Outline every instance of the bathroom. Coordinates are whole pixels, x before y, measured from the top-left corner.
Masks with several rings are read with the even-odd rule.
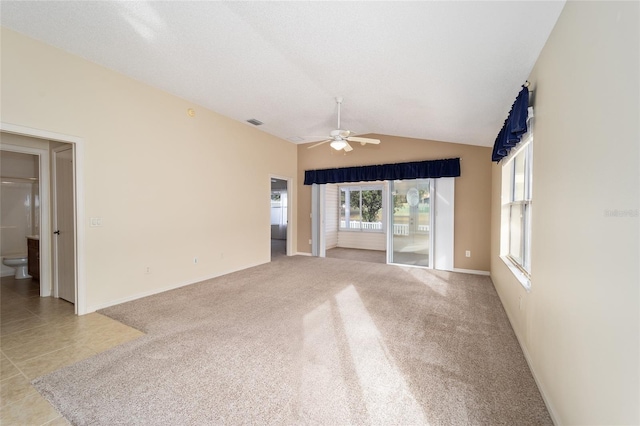
[[[0,203],[0,254],[3,260],[1,272],[1,277],[14,276],[20,278],[15,269],[24,266],[24,278],[28,278],[26,265],[20,265],[15,268],[5,264],[4,261],[17,255],[25,259],[27,255],[27,238],[37,239],[40,233],[40,201],[39,156],[2,150],[0,157],[0,176],[1,180]]]

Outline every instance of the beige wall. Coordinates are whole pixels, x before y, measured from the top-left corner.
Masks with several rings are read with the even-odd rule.
[[[638,210],[639,204],[639,48],[638,3],[568,2],[530,77],[535,95],[532,267],[532,292],[526,293],[499,258],[500,201],[501,167],[493,167],[492,257],[491,262],[492,279],[558,424],[639,424],[639,240]],[[606,210],[635,210],[635,217],[607,217]]]
[[[154,292],[270,261],[270,174],[295,178],[297,159],[296,147],[292,144],[94,64],[8,30],[2,28],[2,122],[80,137],[85,147],[83,175],[86,223],[81,223],[86,235],[86,303],[90,309],[142,294]],[[102,217],[103,227],[88,227],[89,217]],[[187,108],[195,108],[196,117],[187,116]],[[295,214],[291,230],[295,248]],[[290,207],[296,212],[295,196]],[[147,266],[153,272],[144,274]]]
[[[455,189],[454,268],[488,271],[490,267],[490,236],[491,152],[490,148],[467,145],[380,135],[376,135],[381,141],[380,145],[355,145],[354,151],[345,155],[330,148],[328,144],[309,150],[309,144],[298,145],[298,249],[302,252],[311,252],[308,241],[311,237],[311,187],[303,185],[305,170],[430,160],[461,157],[461,176],[456,178]],[[465,258],[465,250],[470,250],[473,255],[469,258]]]

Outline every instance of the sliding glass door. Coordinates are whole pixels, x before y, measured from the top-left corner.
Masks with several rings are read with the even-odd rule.
[[[411,265],[426,267],[432,267],[432,243],[431,232],[433,218],[431,214],[432,206],[431,198],[433,183],[432,179],[415,179],[417,180],[390,181],[390,190],[391,194],[389,198],[390,224],[389,229],[390,235],[388,253],[388,263]]]

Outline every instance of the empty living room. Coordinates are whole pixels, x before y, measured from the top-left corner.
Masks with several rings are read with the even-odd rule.
[[[93,2],[3,0],[0,4],[0,256],[0,425],[134,425],[305,424],[334,425],[636,425],[640,423],[640,7],[638,1],[406,2],[103,1]]]

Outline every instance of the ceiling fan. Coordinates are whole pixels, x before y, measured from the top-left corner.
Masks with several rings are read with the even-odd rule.
[[[311,149],[326,143],[330,141],[330,146],[337,151],[343,150],[348,153],[354,149],[348,142],[358,142],[362,145],[369,144],[380,144],[380,140],[378,139],[365,138],[361,137],[350,136],[353,132],[346,130],[342,130],[340,127],[340,115],[342,99],[341,97],[336,97],[336,101],[338,108],[338,118],[337,129],[330,132],[329,139],[320,142],[307,148]]]

